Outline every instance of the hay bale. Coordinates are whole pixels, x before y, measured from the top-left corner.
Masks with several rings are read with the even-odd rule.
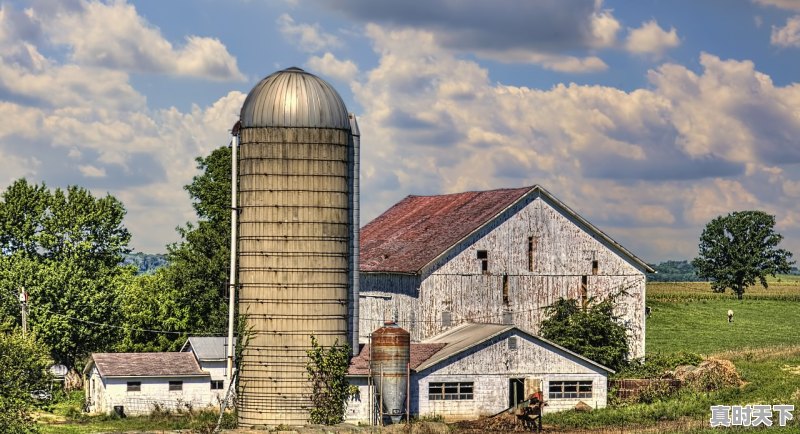
[[[591,406],[582,401],[580,401],[575,405],[574,409],[577,411],[582,412],[590,412],[594,409]]]
[[[681,381],[686,381],[686,378],[691,375],[691,373],[695,371],[698,367],[691,365],[679,365],[672,371],[668,373],[667,377]]]
[[[710,391],[728,387],[738,387],[744,383],[736,370],[734,363],[728,360],[722,359],[709,358],[700,363],[695,370],[688,373],[685,378],[685,384],[692,389],[698,391]]]

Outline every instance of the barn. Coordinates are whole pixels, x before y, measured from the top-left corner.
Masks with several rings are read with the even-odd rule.
[[[440,416],[446,420],[472,419],[495,414],[526,399],[532,393],[541,391],[548,404],[544,409],[544,413],[572,408],[581,402],[594,408],[604,408],[607,402],[607,376],[612,370],[549,341],[533,335],[513,325],[474,323],[462,323],[438,335],[418,343],[410,343],[409,409],[412,416]],[[371,349],[368,343],[352,361],[348,373],[348,381],[359,388],[359,394],[348,402],[346,417],[352,423],[376,421],[375,389],[381,381],[370,368]]]
[[[512,325],[535,336],[543,319],[543,309],[561,297],[577,299],[586,304],[592,297],[602,298],[624,290],[625,295],[617,299],[616,311],[629,330],[630,357],[643,357],[645,348],[645,272],[653,272],[651,267],[540,186],[428,196],[408,196],[361,229],[360,249],[359,342],[368,344],[370,331],[378,329],[388,319],[395,319],[399,325],[410,332],[412,342],[424,341],[464,323],[484,323]]]

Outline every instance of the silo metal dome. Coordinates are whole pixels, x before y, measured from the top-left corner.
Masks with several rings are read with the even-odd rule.
[[[345,104],[336,90],[324,80],[297,67],[292,67],[274,73],[261,80],[249,93],[242,107],[240,118],[243,128],[280,127],[350,129],[350,122]]]
[[[238,418],[241,426],[303,425],[308,422],[312,388],[306,370],[307,352],[311,347],[311,334],[324,347],[347,343],[358,349],[358,178],[360,141],[355,117],[349,117],[341,97],[326,81],[297,68],[290,68],[270,74],[254,87],[244,102],[240,116],[237,188],[238,229],[237,234],[239,312],[247,316],[248,327],[252,327],[252,338],[242,353],[238,384]]]

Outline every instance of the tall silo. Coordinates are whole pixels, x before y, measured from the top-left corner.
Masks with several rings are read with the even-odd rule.
[[[240,313],[247,315],[253,336],[243,353],[239,375],[238,417],[241,425],[302,425],[308,422],[311,388],[306,371],[307,351],[313,334],[322,346],[351,343],[352,316],[357,300],[357,255],[352,240],[357,239],[358,223],[353,204],[357,202],[358,139],[353,137],[351,119],[341,98],[331,85],[314,75],[296,67],[276,72],[260,81],[249,93],[241,109],[238,154],[239,262],[238,277]]]

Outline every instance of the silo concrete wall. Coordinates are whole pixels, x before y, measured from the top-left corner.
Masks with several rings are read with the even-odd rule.
[[[348,274],[350,202],[348,149],[349,131],[329,128],[245,128],[240,131],[239,166],[239,312],[247,316],[253,335],[243,354],[239,376],[238,414],[240,425],[247,426],[302,425],[308,422],[311,388],[306,371],[307,352],[312,333],[322,346],[348,343]]]

